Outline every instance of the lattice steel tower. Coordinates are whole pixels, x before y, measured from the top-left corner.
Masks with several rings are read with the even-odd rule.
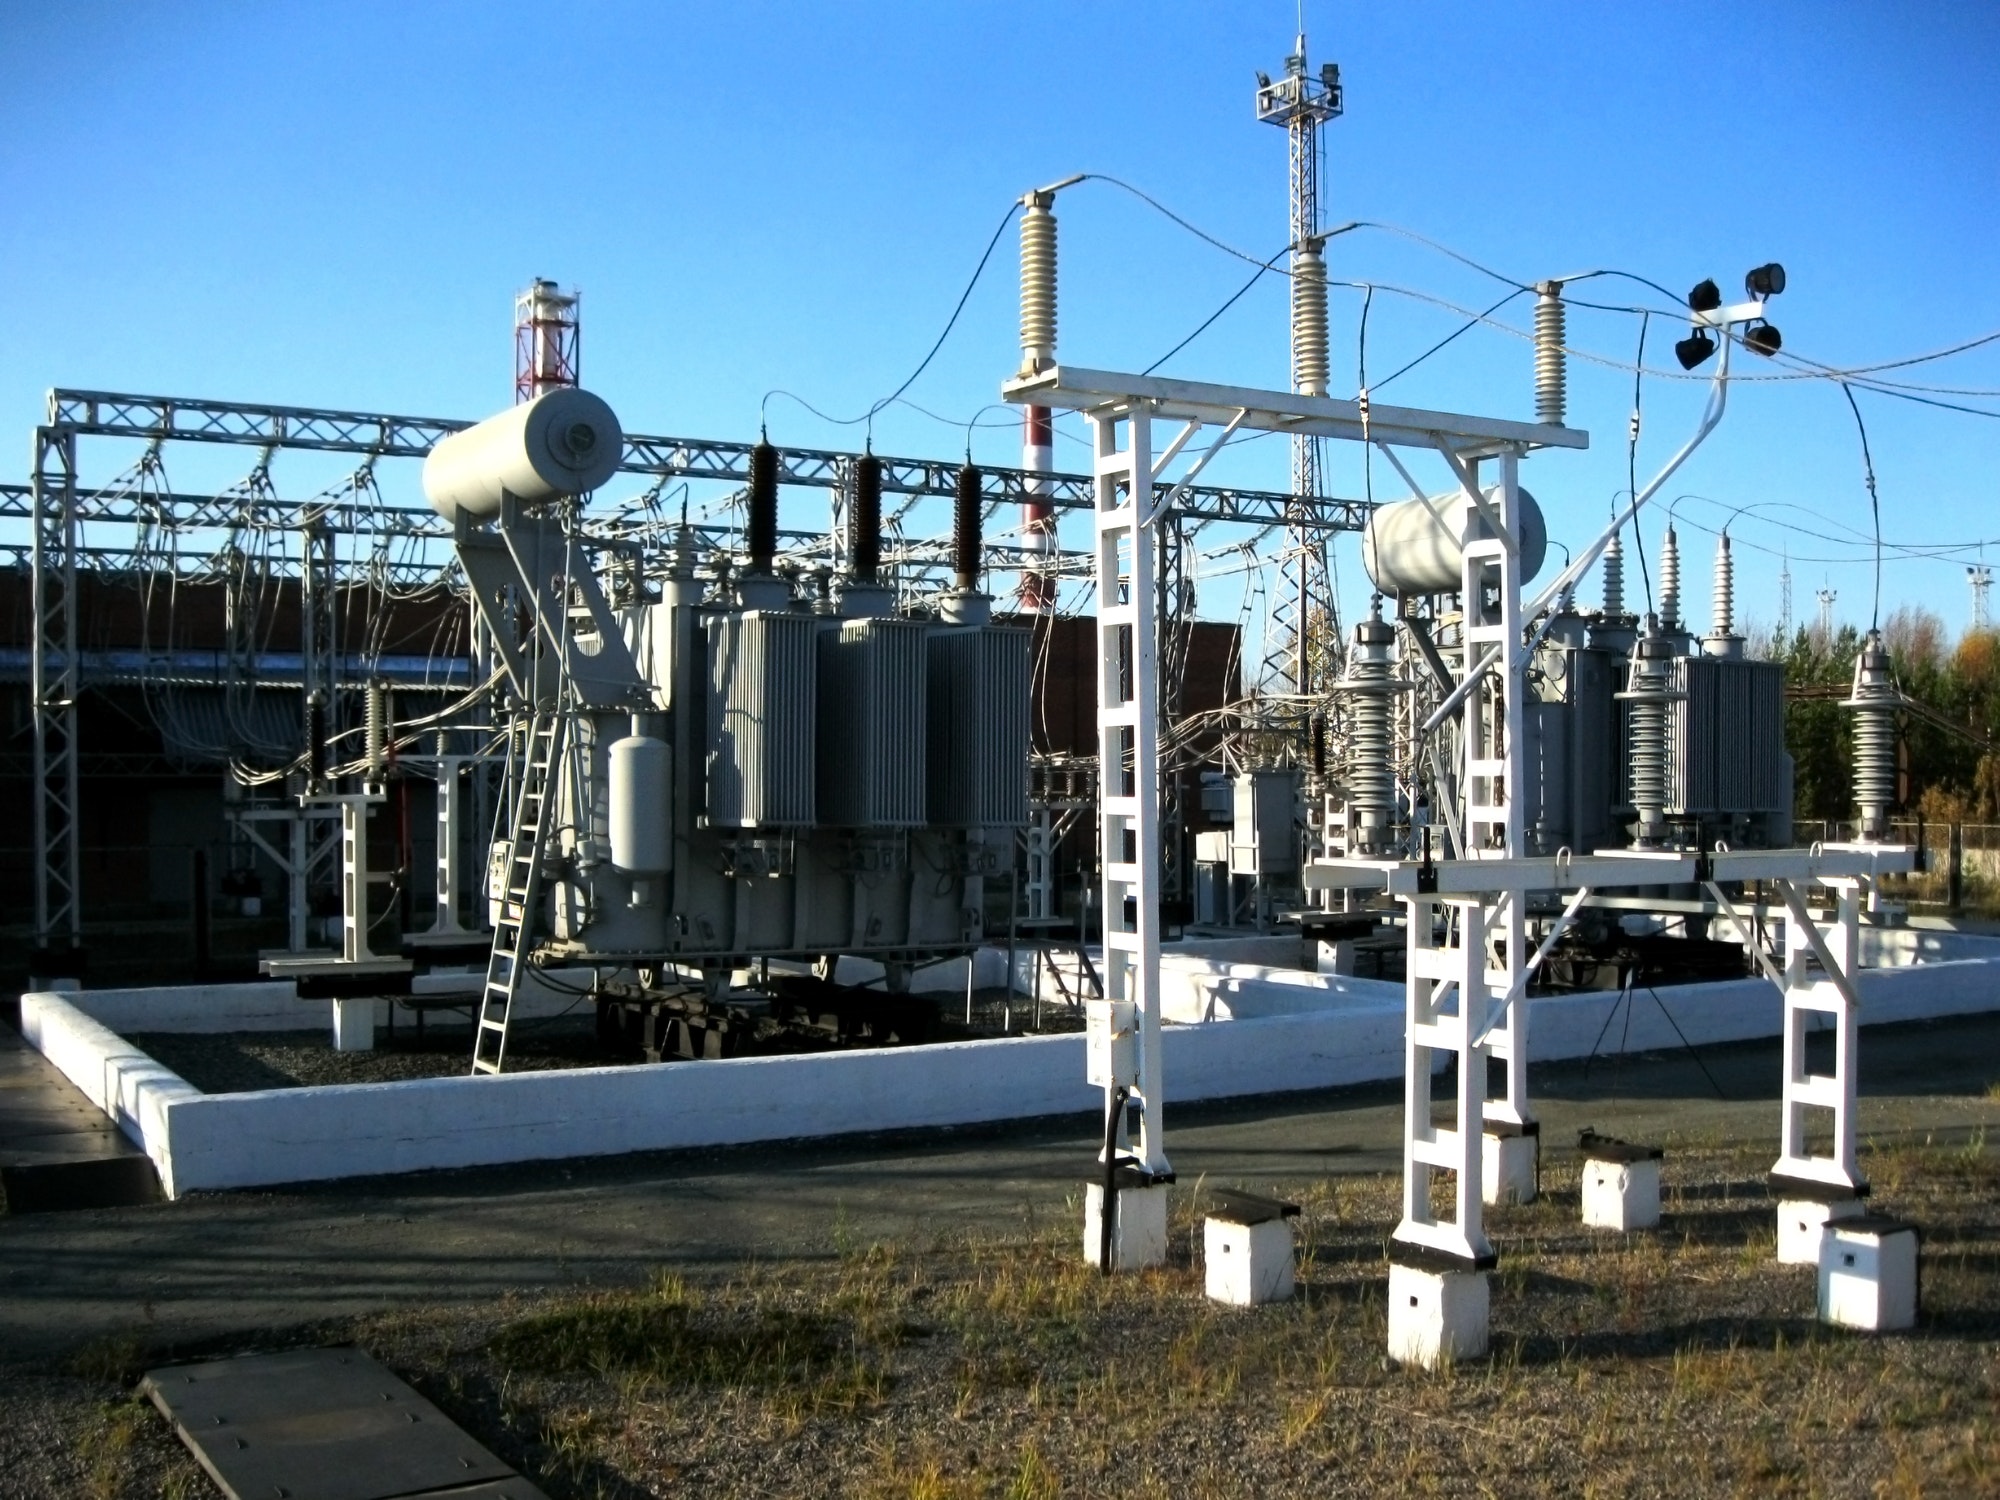
[[[1255,107],[1258,119],[1287,129],[1289,151],[1292,386],[1296,392],[1315,395],[1327,394],[1328,360],[1325,271],[1320,256],[1318,194],[1320,126],[1342,114],[1343,103],[1338,64],[1324,63],[1316,77],[1308,72],[1305,35],[1300,32],[1294,53],[1285,59],[1285,73],[1275,81],[1259,72]],[[1321,534],[1295,525],[1289,532],[1283,560],[1286,581],[1277,592],[1273,636],[1267,648],[1266,678],[1285,677],[1296,694],[1312,691],[1310,642],[1315,616],[1325,616],[1321,634],[1331,645],[1338,637]],[[1292,440],[1291,487],[1300,515],[1313,511],[1322,492],[1318,442],[1311,435],[1295,434]]]

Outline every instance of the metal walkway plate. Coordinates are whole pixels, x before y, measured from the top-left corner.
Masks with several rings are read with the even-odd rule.
[[[160,1196],[159,1180],[150,1160],[120,1133],[119,1128],[9,1025],[0,1020],[0,1188],[6,1212],[16,1214],[61,1209],[116,1207],[156,1201]]]
[[[371,1357],[355,1347],[290,1351],[158,1369],[147,1374],[141,1386],[231,1500],[399,1500],[449,1494],[452,1500],[546,1500],[537,1490]]]

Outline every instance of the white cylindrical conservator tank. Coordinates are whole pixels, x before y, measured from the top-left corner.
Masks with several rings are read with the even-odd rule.
[[[671,747],[659,737],[640,732],[641,724],[635,720],[634,732],[609,744],[607,756],[608,831],[612,866],[625,874],[646,876],[662,874],[671,868],[670,805],[669,797],[672,755]]]
[[[1491,528],[1467,505],[1460,491],[1439,496],[1380,505],[1371,515],[1363,537],[1363,563],[1370,580],[1383,595],[1394,597],[1455,593],[1461,589],[1464,543],[1487,537]],[[1518,489],[1521,578],[1525,584],[1539,573],[1547,551],[1547,535],[1542,512],[1527,489]],[[1497,502],[1497,488],[1483,492],[1490,506]]]
[[[558,388],[439,441],[426,458],[422,477],[427,500],[447,520],[461,511],[481,520],[499,512],[503,490],[530,504],[593,490],[610,479],[622,460],[623,432],[616,416],[601,398],[579,388]]]

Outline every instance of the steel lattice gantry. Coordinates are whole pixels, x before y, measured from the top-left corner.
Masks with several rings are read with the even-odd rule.
[[[407,585],[439,577],[447,561],[430,562],[427,545],[448,546],[450,530],[425,507],[387,505],[372,490],[373,465],[381,459],[422,459],[439,439],[472,424],[460,420],[172,397],[57,389],[50,393],[47,422],[36,429],[29,487],[0,486],[0,516],[28,519],[34,624],[30,665],[33,738],[37,974],[54,975],[73,967],[80,946],[77,697],[82,686],[75,595],[77,570],[159,564],[157,553],[80,544],[81,521],[118,522],[163,533],[269,528],[326,536],[407,537],[413,549],[397,559],[344,560],[327,547],[304,547],[294,566],[318,585],[372,579]],[[212,496],[126,486],[84,487],[77,464],[82,437],[143,441],[155,455],[166,442],[232,445],[260,450],[252,480]],[[621,474],[743,485],[748,482],[750,443],[627,435]],[[1188,519],[1278,528],[1296,519],[1289,494],[1224,486],[1183,486],[1175,506]],[[1035,500],[1059,510],[1091,510],[1095,503],[1095,476],[982,467],[982,491],[989,506]],[[350,454],[360,462],[347,500],[336,491],[305,502],[280,499],[267,481],[270,458],[279,451]],[[790,448],[781,454],[779,483],[843,492],[859,454]],[[942,460],[882,459],[884,492],[942,499],[954,496],[959,465]],[[1370,509],[1359,501],[1326,501],[1318,523],[1326,530],[1360,530]],[[1000,545],[986,549],[989,567],[1048,566],[1041,551]],[[943,546],[917,541],[895,558],[921,570],[945,565]],[[731,540],[728,527],[699,527],[696,536],[719,547]],[[800,548],[824,543],[824,536],[785,533]]]

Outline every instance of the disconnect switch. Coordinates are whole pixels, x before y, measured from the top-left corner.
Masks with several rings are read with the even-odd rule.
[[[1087,1021],[1087,1082],[1106,1089],[1136,1085],[1138,1075],[1137,1012],[1134,1002],[1122,1000],[1086,1001]]]

